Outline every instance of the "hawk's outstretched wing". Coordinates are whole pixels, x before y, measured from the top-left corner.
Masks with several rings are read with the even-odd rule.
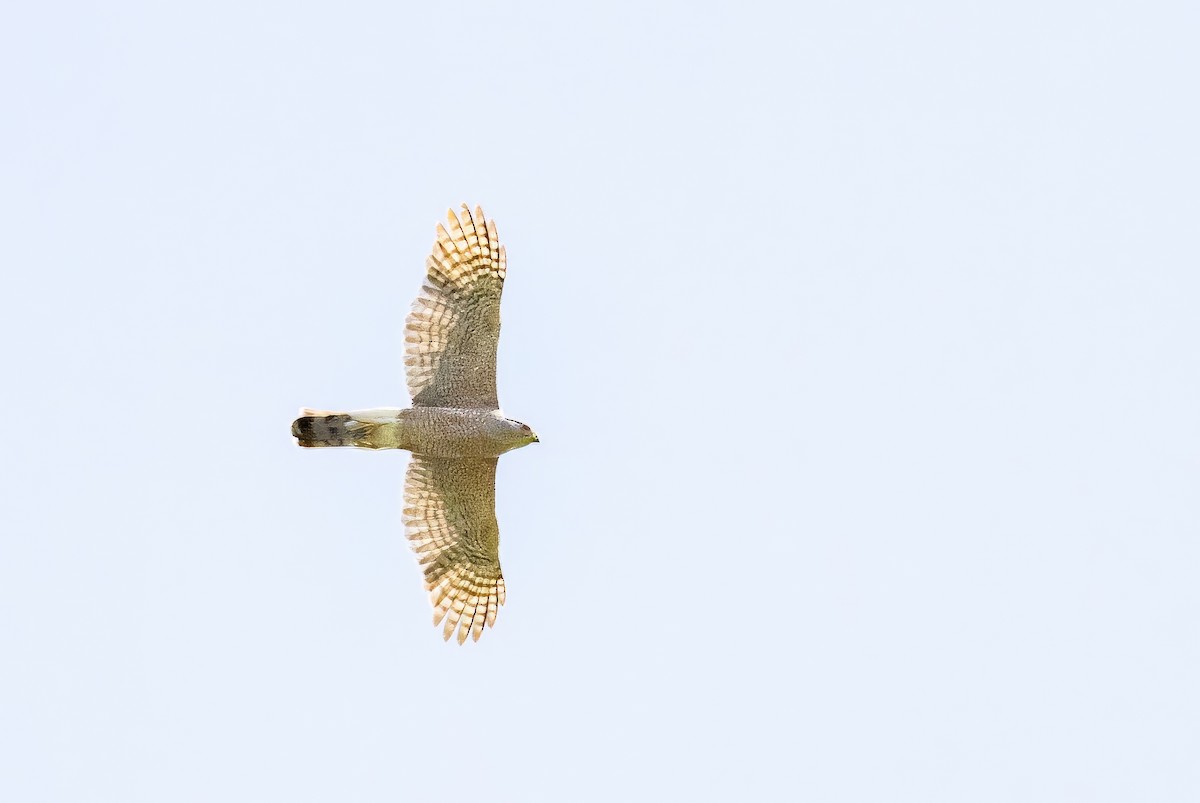
[[[458,629],[457,640],[461,645],[470,634],[477,641],[485,625],[493,626],[499,606],[505,602],[505,586],[499,563],[498,548],[499,535],[495,511],[495,474],[497,458],[434,458],[414,454],[408,467],[404,498],[404,515],[407,534],[424,570],[426,589],[431,592],[435,626],[445,620],[443,635],[446,640]]]
[[[473,215],[464,203],[460,215],[448,212],[449,228],[438,225],[436,241],[427,262],[427,277],[408,317],[405,330],[407,379],[414,406],[499,409],[496,384],[496,357],[500,326],[499,308],[506,268],[504,248],[499,244],[494,221],[486,221],[479,206]]]

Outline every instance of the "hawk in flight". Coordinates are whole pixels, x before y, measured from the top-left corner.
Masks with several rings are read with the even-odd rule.
[[[495,472],[499,455],[539,440],[529,426],[506,417],[497,408],[496,363],[500,321],[499,309],[506,269],[505,249],[499,243],[494,222],[463,205],[461,213],[448,212],[448,226],[438,225],[436,241],[426,263],[426,279],[405,323],[405,361],[412,408],[381,408],[350,412],[332,412],[304,409],[292,425],[292,434],[303,448],[344,446],[371,449],[403,449],[412,452],[405,483],[404,516],[406,531],[424,571],[424,582],[434,608],[434,625],[442,624],[446,641],[456,632],[460,645],[469,636],[478,641],[485,625],[492,626],[506,595],[498,554],[499,533],[495,511]]]

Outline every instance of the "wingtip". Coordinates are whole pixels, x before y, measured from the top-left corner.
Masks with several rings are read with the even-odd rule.
[[[486,229],[489,222],[486,217],[481,205],[476,204],[473,210],[469,204],[465,202],[461,202],[457,210],[450,208],[447,209],[447,220],[452,224],[459,224],[469,221],[482,226]]]

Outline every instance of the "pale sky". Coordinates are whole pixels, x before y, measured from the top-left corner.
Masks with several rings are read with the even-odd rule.
[[[11,4],[0,23],[0,263],[5,267],[3,507],[0,527],[0,799],[25,803],[227,803],[356,801],[1192,801],[1200,799],[1200,257],[1198,12],[1187,2],[847,3],[208,3]],[[496,493],[509,602],[479,644],[443,644],[400,524],[405,453],[298,449],[288,434],[296,409],[405,406],[401,329],[439,219],[464,200],[493,216],[510,255],[499,369],[503,409],[538,430],[542,442],[502,459]]]

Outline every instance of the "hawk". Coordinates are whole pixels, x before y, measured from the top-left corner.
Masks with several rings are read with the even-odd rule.
[[[405,362],[412,407],[333,412],[303,409],[291,428],[299,446],[409,450],[412,454],[405,481],[404,518],[407,535],[424,571],[424,582],[434,608],[434,625],[443,624],[444,640],[456,632],[459,645],[469,636],[478,641],[484,626],[493,626],[499,606],[505,603],[505,586],[498,555],[499,532],[495,511],[495,473],[499,455],[539,440],[526,424],[505,417],[499,409],[496,385],[496,362],[500,323],[500,302],[506,271],[505,249],[498,240],[495,224],[477,206],[473,214],[464,203],[461,213],[448,212],[448,226],[438,225],[436,241],[426,262],[426,278],[407,318],[405,330]]]

